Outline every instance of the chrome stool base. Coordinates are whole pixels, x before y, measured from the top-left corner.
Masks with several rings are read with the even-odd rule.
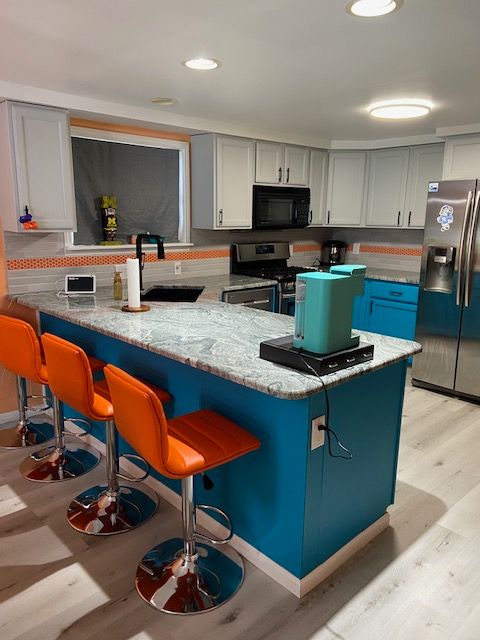
[[[228,547],[221,551],[214,546],[203,542],[196,542],[196,554],[189,557],[184,554],[184,541],[178,537],[160,544],[149,551],[143,558],[137,569],[136,580],[137,591],[144,601],[155,608],[167,613],[178,614],[192,614],[209,611],[218,607],[232,597],[241,586],[244,575],[243,563],[239,555],[232,549]]]
[[[158,501],[155,492],[138,489],[129,485],[121,485],[117,491],[109,492],[106,485],[89,488],[74,499],[69,506],[67,513],[67,518],[70,525],[79,532],[92,535],[110,535],[129,531],[139,526],[153,516],[157,509]]]
[[[20,422],[14,427],[0,429],[0,449],[15,449],[36,446],[44,443],[50,440],[54,437],[53,425],[48,422],[36,422],[28,421],[27,424]]]
[[[92,447],[82,443],[74,444],[70,444],[62,450],[52,446],[37,451],[33,453],[22,462],[20,466],[20,472],[27,480],[38,482],[57,482],[76,478],[92,470],[100,462],[100,454]]]

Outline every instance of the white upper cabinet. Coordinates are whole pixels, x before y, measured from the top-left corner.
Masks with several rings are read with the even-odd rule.
[[[307,148],[268,142],[256,142],[256,157],[255,182],[269,184],[278,184],[296,186],[307,186],[309,178],[309,153],[311,151]]]
[[[255,181],[259,183],[277,184],[282,183],[283,175],[284,145],[274,143],[262,142],[256,142],[256,158]]]
[[[285,173],[284,180],[285,184],[293,186],[307,186],[309,181],[309,158],[310,150],[306,148],[287,145],[285,148]]]
[[[333,152],[329,154],[328,168],[327,211],[326,224],[332,226],[361,226],[362,218],[366,160],[366,152]]]
[[[192,227],[202,229],[247,229],[252,227],[252,213],[255,141],[251,140],[206,134],[192,136],[191,147],[192,211]]]
[[[67,111],[39,106],[7,102],[2,102],[0,106],[0,135],[4,142],[0,149],[0,204],[4,230],[33,233],[33,230],[24,230],[18,220],[27,207],[33,218],[38,224],[38,231],[75,231],[75,202],[73,180],[71,143]]]
[[[446,180],[476,178],[480,176],[480,135],[472,135],[468,136],[458,136],[447,140],[445,146],[445,152],[442,178]]]
[[[403,223],[409,159],[409,148],[395,148],[368,152],[368,178],[366,216],[366,225],[380,227],[401,227]]]
[[[312,149],[310,152],[310,177],[309,181],[310,193],[310,215],[309,222],[310,226],[319,226],[323,225],[325,217],[324,213],[325,209],[327,180],[328,157],[328,153],[324,151]]]
[[[222,137],[217,137],[217,154],[216,171],[218,224],[218,228],[251,228],[252,222],[253,176],[254,148],[254,141]]]
[[[433,145],[424,145],[410,148],[410,155],[405,206],[404,227],[413,228],[424,228],[428,193],[428,183],[442,180],[442,172],[444,153],[444,144],[435,144]]]

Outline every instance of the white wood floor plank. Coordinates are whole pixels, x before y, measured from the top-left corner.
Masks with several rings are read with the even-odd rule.
[[[420,389],[407,383],[395,505],[390,508],[391,526],[301,601],[247,563],[246,581],[236,598],[212,613],[191,617],[164,616],[142,602],[134,589],[135,569],[144,552],[162,540],[180,534],[180,516],[176,510],[162,502],[159,513],[146,525],[125,535],[103,538],[83,536],[69,528],[64,514],[71,499],[83,489],[104,480],[104,461],[88,476],[58,485],[32,484],[19,477],[17,468],[26,451],[0,452],[0,640],[10,640],[270,640],[480,640],[480,407]]]

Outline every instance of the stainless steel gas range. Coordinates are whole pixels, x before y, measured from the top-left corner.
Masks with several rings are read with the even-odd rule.
[[[272,243],[236,244],[232,245],[232,262],[231,267],[232,273],[273,280],[278,283],[274,311],[282,314],[294,315],[296,278],[297,274],[317,270],[312,267],[304,267],[288,266],[287,261],[290,257],[290,248],[288,242],[271,242]]]

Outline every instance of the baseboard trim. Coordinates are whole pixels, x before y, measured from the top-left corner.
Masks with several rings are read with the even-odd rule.
[[[233,536],[230,545],[247,560],[297,597],[301,598],[317,586],[327,578],[363,547],[389,526],[390,516],[386,513],[350,541],[329,558],[302,579],[295,576],[269,558],[237,535]],[[174,491],[150,475],[144,482],[148,486],[158,493],[161,498],[181,511],[181,497]],[[227,529],[206,513],[199,510],[197,514],[197,523],[214,537],[222,537],[226,535]],[[96,449],[105,456],[105,444],[90,434],[81,439]],[[140,468],[128,459],[121,458],[121,469],[133,475],[138,474]],[[80,430],[75,424],[67,421],[69,430],[73,431]],[[0,414],[0,422],[7,421],[10,414]],[[14,411],[12,416],[18,415]]]

